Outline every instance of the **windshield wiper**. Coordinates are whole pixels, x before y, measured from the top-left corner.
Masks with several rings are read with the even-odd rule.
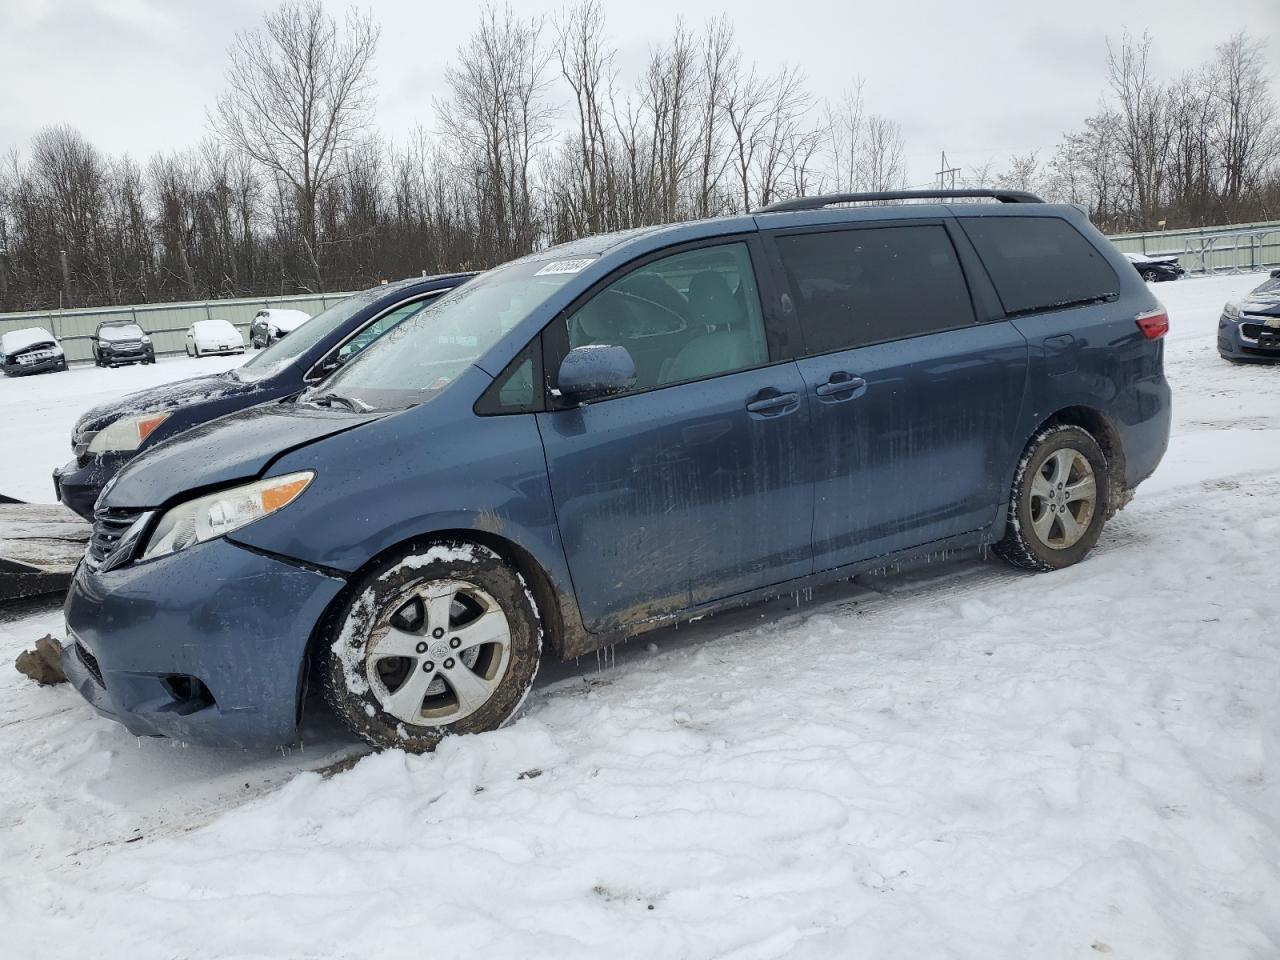
[[[337,403],[353,412],[367,412],[371,407],[353,398],[331,392],[315,397],[309,397],[306,402],[319,406],[330,407]]]

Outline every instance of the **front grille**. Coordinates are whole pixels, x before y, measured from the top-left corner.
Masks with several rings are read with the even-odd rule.
[[[89,543],[87,555],[90,561],[95,564],[101,564],[115,549],[121,538],[142,515],[143,511],[116,509],[105,509],[96,513],[91,537]]]
[[[1241,333],[1243,337],[1251,341],[1258,342],[1262,346],[1276,346],[1280,340],[1280,329],[1253,322],[1243,322],[1241,326]]]
[[[95,657],[80,643],[76,642],[74,646],[75,653],[81,662],[90,673],[99,686],[105,686],[100,667]]]

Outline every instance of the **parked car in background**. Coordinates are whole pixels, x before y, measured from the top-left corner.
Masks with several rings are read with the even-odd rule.
[[[228,320],[215,318],[195,321],[187,331],[185,348],[188,357],[197,357],[213,354],[233,354],[246,352],[244,341],[238,330]]]
[[[469,273],[420,278],[379,286],[348,298],[324,311],[292,336],[274,343],[234,370],[161,385],[91,409],[80,417],[72,432],[73,459],[53,473],[56,498],[86,519],[93,519],[94,504],[103,488],[129,460],[164,440],[223,415],[254,405],[289,397],[333,372],[377,337],[420,310],[432,300],[475,275]]]
[[[0,335],[0,368],[6,376],[19,376],[52,371],[66,371],[67,363],[63,349],[56,337],[44,328],[34,327],[10,331]]]
[[[291,402],[256,406],[159,445],[126,467],[101,497],[89,549],[67,596],[65,670],[83,697],[134,732],[221,744],[275,743],[293,738],[309,681],[351,731],[377,745],[429,750],[446,734],[492,730],[510,718],[527,696],[543,654],[573,658],[653,627],[950,550],[988,547],[1019,567],[1049,572],[1083,560],[1109,518],[1159,463],[1169,439],[1170,393],[1162,365],[1167,314],[1119,253],[1074,206],[1044,204],[1023,193],[955,190],[945,196],[993,196],[1004,203],[849,205],[860,200],[922,199],[921,193],[839,195],[785,202],[756,213],[584,239],[500,266],[403,322],[344,367]]]
[[[256,349],[266,347],[283,338],[310,320],[311,315],[299,310],[274,308],[259,310],[250,325],[250,344]]]
[[[1152,257],[1134,253],[1123,254],[1133,265],[1135,269],[1146,282],[1156,282],[1177,280],[1184,275],[1186,271],[1181,265],[1177,256]]]
[[[1280,269],[1272,271],[1269,278],[1240,300],[1227,303],[1219,320],[1218,333],[1218,351],[1223,358],[1235,362],[1280,362]]]
[[[92,338],[92,353],[96,366],[111,367],[128,363],[155,363],[155,354],[151,338],[136,322],[110,320],[99,324]]]

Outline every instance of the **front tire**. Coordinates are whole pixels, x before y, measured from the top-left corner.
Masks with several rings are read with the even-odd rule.
[[[1091,434],[1078,426],[1060,425],[1042,429],[1029,442],[1015,474],[1005,535],[992,549],[1004,560],[1021,568],[1041,572],[1064,568],[1082,560],[1097,542],[1108,512],[1110,495],[1108,465],[1104,452]]]
[[[475,544],[453,541],[412,547],[391,557],[365,576],[331,622],[321,668],[321,687],[331,708],[351,731],[378,747],[398,747],[413,752],[431,751],[445,735],[497,730],[515,714],[531,688],[540,660],[542,633],[539,614],[520,575],[492,550]]]
[[[1151,283],[1157,282],[1159,279],[1159,274],[1153,270],[1148,270],[1142,274],[1144,281]]]

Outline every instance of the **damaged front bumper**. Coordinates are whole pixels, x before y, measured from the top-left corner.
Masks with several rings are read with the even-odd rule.
[[[68,638],[61,657],[64,671],[75,688],[95,709],[140,736],[163,736],[211,745],[251,747],[282,744],[295,740],[305,680],[307,647],[314,628],[345,581],[246,549],[224,539],[203,543],[176,554],[99,573],[80,563],[64,605]]]

